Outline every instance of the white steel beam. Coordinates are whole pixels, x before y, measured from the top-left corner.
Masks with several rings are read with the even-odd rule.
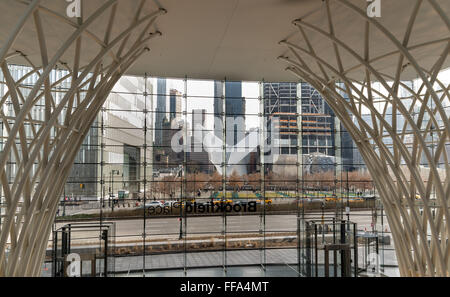
[[[299,28],[301,34],[279,42],[289,50],[278,58],[289,65],[286,70],[308,82],[320,92],[354,139],[375,182],[387,215],[395,244],[401,276],[450,276],[450,246],[448,241],[450,233],[450,170],[449,157],[445,146],[449,144],[450,127],[449,112],[444,109],[449,106],[449,86],[439,81],[438,76],[450,52],[450,29],[449,20],[437,2],[432,0],[414,0],[410,18],[406,24],[396,24],[405,28],[405,34],[399,40],[378,19],[369,17],[366,12],[347,0],[325,1],[325,12],[328,18],[328,31],[309,22],[307,17],[295,20],[293,24]],[[345,43],[334,30],[331,11],[336,8],[343,9],[366,22],[361,38],[364,43],[362,54],[358,53],[354,45]],[[414,24],[422,9],[428,9],[444,22],[449,30],[446,36],[436,36],[428,42],[414,46],[408,45],[414,36]],[[432,45],[442,46],[442,54],[437,57],[432,68],[426,71],[414,57],[415,49]],[[387,43],[393,44],[397,49],[371,58],[370,47],[370,34],[378,34],[384,37]],[[334,49],[336,64],[327,56],[321,56],[309,40],[312,36],[322,39],[324,43],[329,42]],[[395,74],[388,75],[376,70],[374,64],[382,58],[398,55]],[[402,81],[404,67],[412,67],[417,75],[419,87],[416,91]],[[352,72],[362,70],[366,73],[364,82],[355,81],[351,76]],[[408,93],[408,100],[413,103],[408,107],[400,94],[400,87]],[[353,59],[352,65],[343,65],[341,56],[345,53],[347,62],[350,55]],[[306,62],[317,63],[319,71],[311,71]],[[421,161],[426,159],[427,177],[423,177]],[[433,217],[431,208],[434,203],[438,204],[437,215]],[[417,196],[423,203],[423,215],[416,202]],[[409,145],[404,142],[406,136],[413,139]],[[362,108],[371,113],[364,118]],[[375,83],[382,87],[381,91],[373,87]],[[393,113],[388,121],[388,107]],[[304,45],[298,44],[298,37],[303,40]],[[342,82],[345,88],[338,86],[336,82]],[[401,118],[405,123],[398,128]],[[431,135],[437,135],[435,140],[430,140]],[[417,117],[411,115],[418,109]],[[344,97],[341,93],[347,93],[348,97]],[[374,98],[381,98],[383,102]],[[380,102],[384,108],[380,109]]]
[[[39,276],[46,249],[51,228],[65,183],[77,154],[93,122],[114,85],[139,57],[149,50],[148,42],[162,33],[153,31],[152,27],[157,17],[167,12],[161,8],[156,8],[151,11],[143,6],[151,0],[142,0],[130,24],[113,36],[112,32],[117,33],[115,18],[116,12],[122,2],[115,0],[108,0],[84,20],[80,18],[74,23],[57,13],[41,5],[39,0],[28,3],[24,14],[0,50],[0,64],[8,91],[1,99],[1,106],[10,101],[14,108],[14,117],[8,116],[0,108],[0,117],[5,126],[7,140],[0,157],[0,178],[6,204],[6,216],[0,227],[0,276]],[[14,53],[12,49],[15,41],[26,23],[34,24],[38,42],[36,47],[40,52],[42,60],[42,68],[38,69],[30,62],[25,53]],[[44,16],[72,26],[73,32],[50,57],[45,40],[46,34],[52,34],[44,28],[42,20]],[[9,59],[19,56],[23,58],[23,65],[29,65],[33,69],[15,82],[9,71]],[[81,65],[82,43],[89,40],[81,38],[84,33],[98,46],[97,53],[87,65]],[[92,27],[96,19],[109,12],[109,20],[102,40],[92,33]],[[17,170],[13,184],[8,184],[6,168],[10,153],[14,153]],[[50,73],[58,63],[66,67],[69,73],[58,81],[51,82]],[[45,102],[45,119],[33,118],[33,110],[42,97]],[[22,82],[33,74],[38,74],[38,80],[24,97]],[[69,86],[60,102],[56,102],[52,95],[53,90],[63,84]],[[74,50],[75,56],[70,66],[60,61],[68,50]],[[26,135],[25,123],[31,127],[32,135]]]

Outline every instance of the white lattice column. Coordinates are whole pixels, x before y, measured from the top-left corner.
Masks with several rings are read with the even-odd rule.
[[[0,117],[8,137],[0,158],[0,171],[1,185],[5,198],[6,216],[2,222],[0,242],[0,276],[36,276],[40,274],[50,232],[64,185],[81,145],[103,104],[114,85],[133,63],[143,54],[149,50],[148,45],[150,40],[162,34],[158,31],[152,32],[157,17],[165,13],[164,9],[152,6],[154,2],[145,0],[137,1],[136,9],[127,24],[116,22],[116,16],[122,5],[130,6],[125,1],[113,0],[105,1],[88,15],[79,18],[74,22],[63,14],[41,5],[40,0],[34,0],[24,6],[24,13],[0,51],[0,64],[8,91],[1,99],[0,105],[9,104],[13,105],[14,115],[7,115],[0,109]],[[14,42],[20,38],[25,26],[32,26],[36,32],[41,63],[36,67],[24,51],[18,52],[14,50]],[[49,18],[58,21],[63,26],[73,27],[71,31],[56,49],[48,47],[47,38],[53,31],[43,24]],[[9,63],[12,58],[21,60],[21,64],[29,66],[30,71],[18,80],[14,80],[9,69]],[[16,167],[13,183],[9,185],[6,170],[10,154],[14,156]],[[56,67],[65,67],[67,75],[56,81],[51,81],[51,72]],[[24,86],[24,81],[32,75],[38,75],[36,83],[29,88]],[[107,21],[101,37],[95,22],[101,19]],[[40,120],[34,110],[38,105],[44,108],[44,118]],[[60,87],[66,89],[61,97],[54,96],[54,91]],[[87,43],[90,51],[83,51]],[[65,62],[68,56],[72,57],[69,62]],[[6,246],[11,250],[6,254]]]
[[[407,23],[398,23],[395,29],[404,28],[402,36],[391,34],[392,28],[386,27],[381,19],[369,17],[365,8],[346,0],[325,0],[322,11],[326,25],[310,22],[307,17],[295,20],[292,24],[298,28],[298,34],[280,42],[288,50],[278,58],[288,64],[287,71],[310,83],[320,92],[354,139],[371,173],[385,208],[394,241],[401,274],[405,276],[449,276],[450,264],[450,246],[448,242],[450,229],[449,201],[450,197],[450,168],[448,152],[450,125],[448,108],[450,104],[449,87],[439,80],[438,76],[449,54],[450,44],[450,22],[440,5],[434,0],[421,0],[411,1],[411,14]],[[344,11],[361,20],[364,28],[360,47],[350,44],[346,38],[335,31],[332,11]],[[442,34],[430,34],[428,40],[419,44],[410,44],[414,37],[417,18],[425,13],[441,20],[448,30]],[[414,57],[430,46],[441,51],[428,68],[421,65],[421,59]],[[376,36],[395,49],[373,55],[371,49],[371,36]],[[313,44],[328,43],[334,52],[333,56],[323,56]],[[384,59],[395,59],[394,71],[386,72],[378,67]],[[415,88],[404,81],[410,79],[412,71],[415,75]],[[354,64],[343,64],[343,55]],[[364,80],[354,79],[363,72]],[[437,206],[436,216],[431,210]]]

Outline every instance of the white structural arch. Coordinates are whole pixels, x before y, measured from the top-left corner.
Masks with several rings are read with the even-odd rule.
[[[438,75],[448,58],[450,46],[450,21],[437,1],[410,1],[412,6],[404,8],[411,12],[408,22],[398,24],[404,31],[404,36],[394,36],[391,31],[375,18],[368,16],[366,10],[346,0],[325,1],[322,11],[326,20],[326,26],[317,25],[305,18],[294,20],[293,24],[300,34],[279,42],[289,50],[278,58],[288,64],[287,71],[310,83],[320,92],[353,137],[372,175],[384,206],[394,239],[401,276],[449,276],[450,258],[450,247],[448,243],[450,228],[449,206],[450,188],[449,175],[450,171],[449,156],[446,150],[449,140],[450,125],[449,118],[449,86],[439,81]],[[363,22],[364,29],[360,38],[362,47],[347,43],[335,30],[332,11],[344,10]],[[435,36],[430,32],[430,40],[421,44],[411,44],[417,17],[424,10],[440,20],[448,28],[445,36]],[[433,63],[424,66],[414,57],[418,49],[438,45],[441,54],[434,57]],[[371,38],[372,34],[382,35],[385,44],[395,46],[394,51],[371,54]],[[311,36],[322,39],[335,51],[332,57],[318,54],[310,41]],[[376,63],[390,57],[396,57],[396,69],[393,75],[377,68]],[[415,71],[419,84],[416,90],[403,82],[405,69],[409,69],[406,80],[411,79],[411,71]],[[352,77],[357,70],[365,72],[364,80],[356,80]],[[421,161],[427,165],[426,175],[421,165]],[[363,117],[363,110],[369,111],[370,116]],[[347,63],[341,62],[345,54]],[[437,209],[435,216],[432,207]]]
[[[354,139],[374,179],[385,209],[394,240],[401,274],[405,276],[449,276],[450,262],[449,233],[450,165],[446,146],[449,142],[449,85],[438,79],[439,71],[449,67],[450,27],[450,4],[448,0],[381,0],[381,17],[368,17],[366,0],[307,0],[303,1],[259,0],[96,0],[82,1],[83,7],[81,18],[68,18],[65,14],[68,3],[62,0],[5,0],[0,3],[0,65],[8,91],[0,100],[2,108],[7,100],[13,104],[14,116],[7,116],[1,108],[0,115],[7,137],[0,155],[0,180],[6,214],[0,227],[0,276],[39,276],[51,227],[64,185],[76,155],[92,123],[113,86],[124,73],[143,75],[143,69],[153,75],[169,77],[182,77],[263,81],[307,81],[320,92]],[[14,80],[9,67],[15,64],[26,65],[32,69],[18,80]],[[14,182],[10,185],[7,179],[8,161],[12,157],[16,164]],[[67,76],[53,79],[50,74],[54,68],[67,70]],[[44,109],[44,119],[37,117],[33,110],[37,105]],[[38,76],[37,84],[25,86],[29,76]],[[170,13],[156,23],[158,16],[166,13],[159,1]],[[65,90],[62,97],[55,96],[55,88]],[[161,35],[159,28],[165,35],[150,45],[150,40]],[[416,87],[404,82],[416,79]],[[141,57],[150,48],[151,54]]]
[[[8,136],[0,156],[0,177],[5,200],[6,215],[2,222],[0,242],[0,276],[36,276],[40,274],[51,227],[63,188],[77,153],[90,127],[115,83],[140,56],[148,50],[150,40],[162,34],[152,27],[157,17],[167,12],[162,8],[145,6],[151,1],[141,0],[129,17],[130,22],[117,24],[115,15],[122,9],[118,0],[105,1],[88,15],[80,17],[77,22],[44,6],[43,1],[33,0],[25,7],[26,11],[16,24],[11,34],[0,50],[0,63],[8,90],[1,103],[10,100],[14,107],[15,115],[12,119],[6,118],[2,110],[0,115],[7,131]],[[26,53],[15,51],[14,40],[19,39],[25,25],[31,25],[36,32],[38,44],[36,44],[42,60],[38,67],[28,58]],[[43,23],[44,15],[47,23],[50,18],[59,26],[72,27],[72,32],[60,40],[59,47],[48,48],[46,41],[47,33]],[[20,63],[31,67],[30,73],[26,73],[19,81],[14,81],[8,68],[11,58],[20,59]],[[6,177],[7,160],[11,153],[15,157],[17,168],[14,183],[9,186]],[[56,81],[51,81],[50,74],[55,67],[63,67],[68,71],[66,76]],[[92,27],[98,26],[97,19],[106,16],[107,21],[103,35],[96,35],[91,31]],[[32,109],[39,104],[44,105],[45,120],[36,120]],[[25,90],[21,84],[31,75],[38,75],[39,79],[29,90]],[[53,91],[60,86],[65,90],[64,96],[59,101],[55,100]],[[64,57],[73,54],[70,64],[64,61]],[[83,51],[83,43],[90,43],[88,52]],[[32,137],[27,138],[26,129],[31,129]],[[10,241],[10,250],[6,252],[6,241]],[[81,64],[82,59],[90,63]],[[25,5],[11,2],[11,5]]]

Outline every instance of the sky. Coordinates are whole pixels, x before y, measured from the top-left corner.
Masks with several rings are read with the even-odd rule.
[[[155,110],[157,102],[155,94],[162,93],[170,94],[170,89],[176,89],[182,94],[187,93],[188,98],[186,107],[186,101],[182,98],[182,110],[187,110],[188,114],[187,120],[191,128],[192,109],[205,109],[207,114],[206,119],[206,129],[213,130],[214,126],[214,81],[210,80],[198,80],[188,79],[187,84],[181,79],[167,79],[166,90],[163,91],[157,90],[157,77],[148,79],[153,86],[153,110]],[[258,97],[260,96],[259,91],[259,82],[242,82],[242,94],[245,99],[246,105],[246,113],[245,122],[247,131],[253,128],[259,127],[260,123],[258,116],[260,109]],[[444,85],[448,86],[450,83],[450,69],[442,71],[438,76]],[[443,103],[448,115],[450,112],[450,104],[448,99]],[[416,91],[420,86],[420,81],[416,79],[413,83],[413,87]],[[384,108],[384,103],[376,104],[376,108],[381,112]],[[387,96],[387,92],[378,87],[374,84],[374,88],[378,89]],[[362,113],[369,114],[369,110],[363,106]],[[167,110],[169,110],[169,100],[166,100]],[[405,96],[410,96],[407,92]]]
[[[188,80],[187,84],[188,104],[187,112],[191,113],[193,109],[206,109],[210,115],[207,115],[206,125],[208,129],[212,129],[213,125],[213,118],[212,114],[214,109],[213,105],[214,87],[214,81],[194,80]],[[259,82],[242,82],[242,94],[246,99],[246,129],[248,130],[254,127],[259,127],[260,123],[259,124],[258,114],[260,109],[258,100],[259,94]],[[183,93],[184,93],[185,85],[183,80],[167,79],[167,94],[170,89],[176,89]],[[438,77],[444,85],[448,86],[450,83],[450,68],[441,72]],[[421,84],[420,80],[417,79],[413,81],[413,87],[416,92]],[[384,109],[384,103],[378,104],[376,107],[381,113]],[[447,108],[447,113],[450,114],[450,109],[448,99],[444,104]],[[363,106],[362,109],[362,114],[370,114],[369,110]],[[376,88],[382,93],[388,94],[379,86]],[[405,96],[410,96],[409,92],[404,92]],[[185,110],[185,103],[183,99],[183,110]],[[156,79],[154,79],[153,85],[156,86]],[[188,117],[188,122],[190,122],[192,118]],[[210,97],[208,98],[198,98],[200,97]]]
[[[214,81],[208,80],[188,80],[186,86],[184,80],[174,79],[167,79],[165,94],[169,94],[171,89],[176,89],[182,94],[186,93],[188,95],[187,106],[187,112],[190,115],[194,109],[206,109],[206,128],[212,130],[214,121],[213,117],[214,109]],[[245,99],[246,105],[246,114],[245,122],[247,130],[258,127],[260,125],[258,117],[260,107],[259,106],[259,83],[255,82],[242,82],[242,95]],[[157,79],[152,77],[151,81],[152,85],[157,89]],[[182,110],[186,110],[186,104],[185,100],[182,100]],[[154,93],[160,94],[160,91],[154,89]],[[191,116],[188,116],[188,122],[191,123]],[[156,108],[156,95],[154,101],[154,105]],[[167,104],[167,110],[170,108]]]

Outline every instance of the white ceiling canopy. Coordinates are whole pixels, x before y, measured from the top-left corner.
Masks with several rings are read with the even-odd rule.
[[[330,33],[325,2],[320,0],[148,0],[143,9],[150,11],[163,7],[168,13],[158,18],[151,31],[159,31],[163,34],[149,43],[150,52],[141,57],[128,73],[134,75],[148,74],[154,76],[181,78],[218,79],[254,81],[292,81],[296,78],[285,70],[286,64],[276,58],[287,54],[287,49],[278,42],[285,40],[307,47],[298,28],[292,22],[298,18]],[[421,67],[429,70],[442,52],[449,40],[449,29],[427,0],[423,2],[412,30],[408,46],[411,50]],[[336,0],[329,0],[335,36],[361,56],[365,56],[364,47],[365,19],[353,12]],[[413,8],[412,0],[381,0],[381,18],[374,18],[399,40],[403,40]],[[372,26],[369,33],[369,60],[376,59],[371,63],[380,72],[393,75],[397,67],[398,49],[381,31]],[[26,8],[28,1],[2,0],[0,4],[0,45],[4,42]],[[50,56],[74,29],[68,23],[66,27],[53,15],[46,13],[43,23]],[[31,19],[14,45],[14,49],[23,53],[37,66],[41,63],[36,33]],[[307,33],[318,57],[329,57],[329,64],[337,66],[332,42],[316,32],[308,29]],[[140,1],[132,0],[120,0],[117,12],[115,33],[119,32],[131,22]],[[362,80],[365,76],[357,61],[345,51],[341,50],[343,68],[351,72],[350,77]],[[83,62],[87,64],[99,46],[88,36],[83,38]],[[89,29],[92,34],[102,40],[109,13],[105,12]],[[65,16],[68,3],[64,0],[43,0],[41,5]],[[83,0],[83,14],[85,18],[107,0]],[[434,0],[441,6],[445,15],[450,15],[450,0]],[[71,47],[63,57],[63,62],[71,64],[75,50]],[[365,11],[368,2],[364,0],[349,1]],[[313,68],[317,66],[309,55],[299,53]],[[406,66],[402,78],[412,78],[416,71],[409,73]],[[449,67],[450,61],[446,61],[443,68]],[[68,19],[75,23],[77,19]]]

